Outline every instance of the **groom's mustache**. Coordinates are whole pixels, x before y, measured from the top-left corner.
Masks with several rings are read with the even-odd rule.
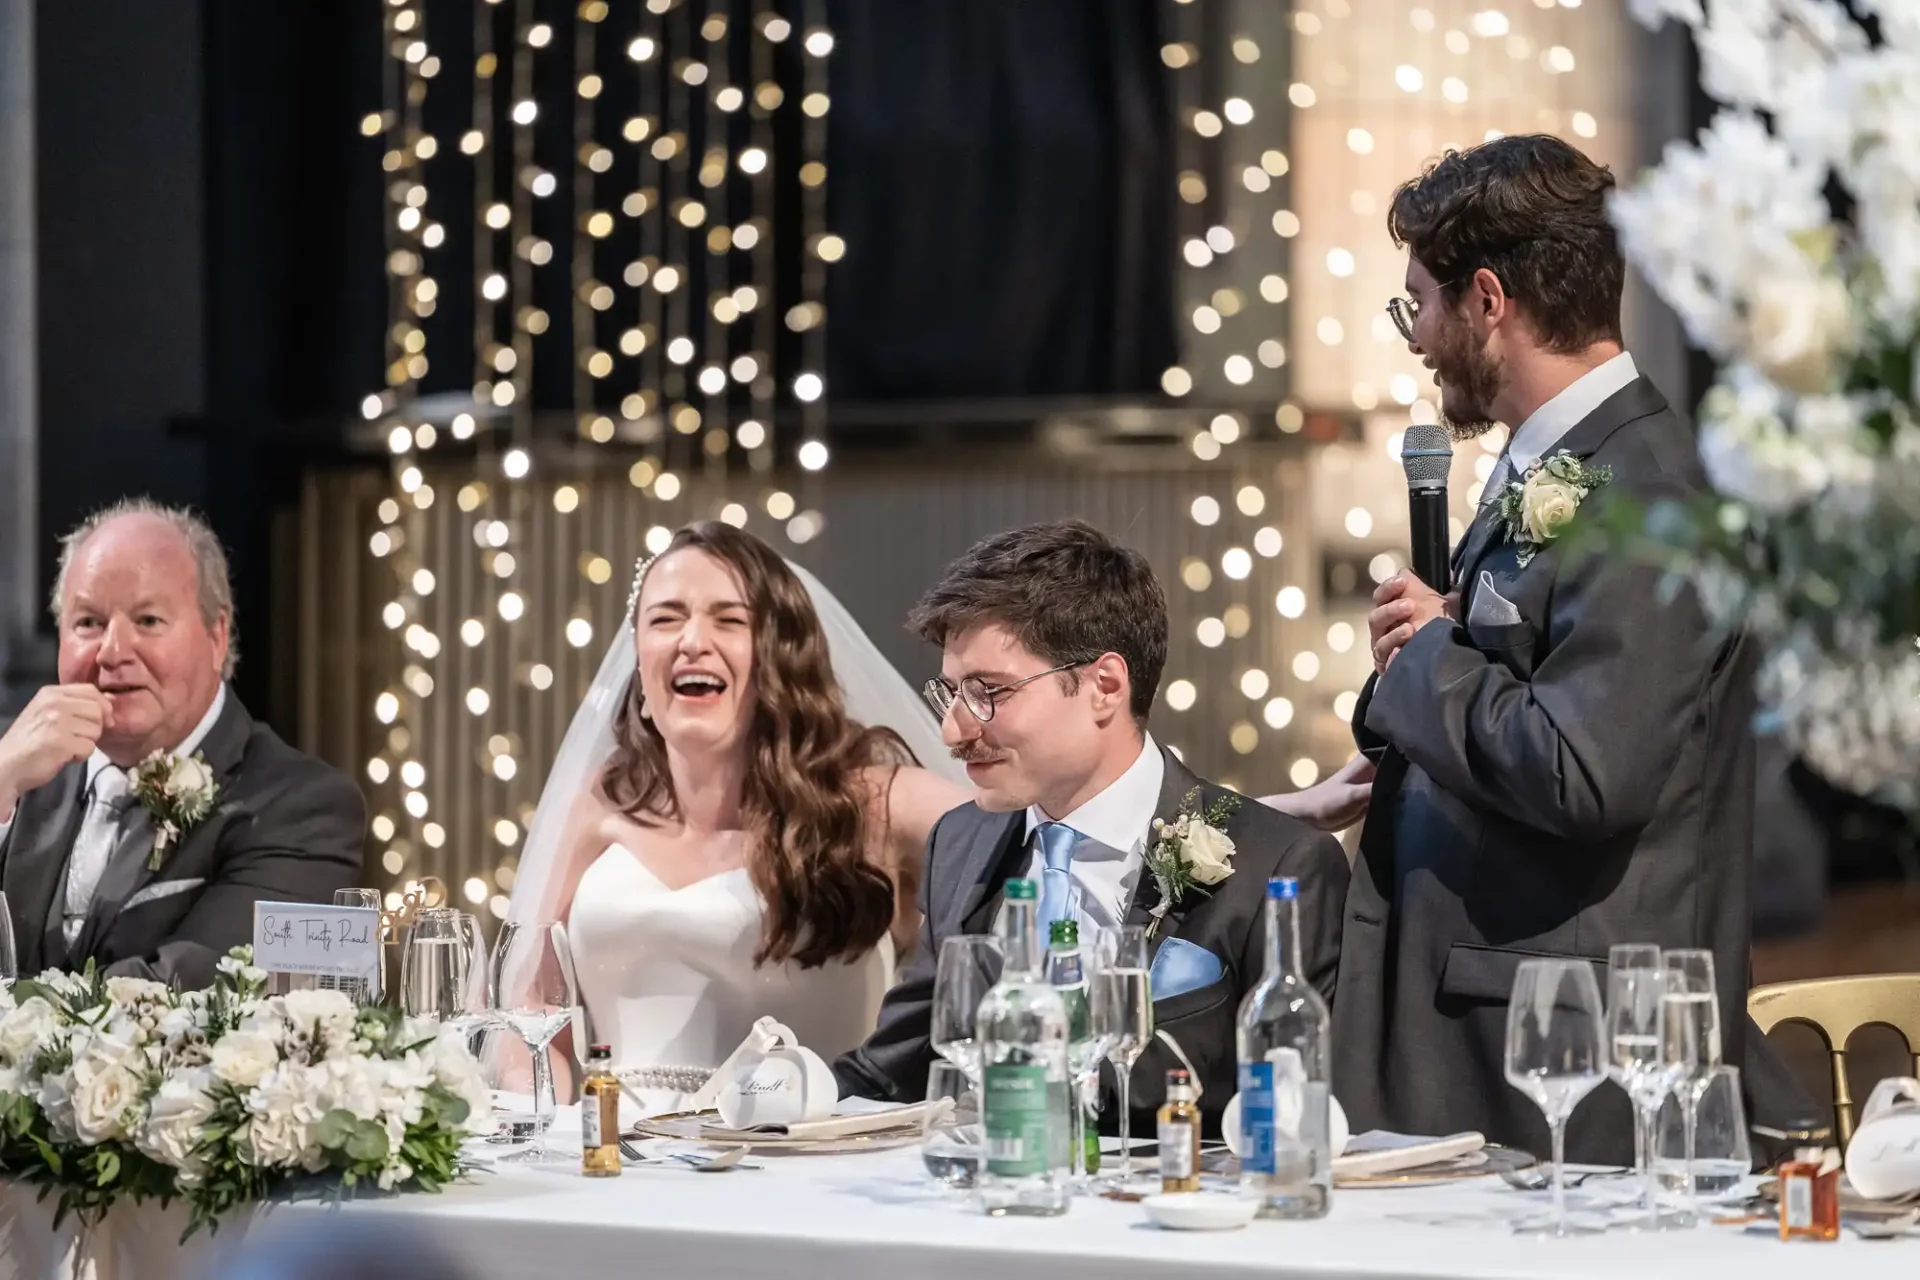
[[[950,753],[953,759],[967,763],[984,763],[992,758],[992,754],[979,744],[969,743],[950,748]]]

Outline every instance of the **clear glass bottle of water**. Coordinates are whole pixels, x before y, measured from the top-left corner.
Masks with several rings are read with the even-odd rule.
[[[1069,1167],[1077,1180],[1097,1172],[1099,1168],[1099,1137],[1096,1125],[1089,1124],[1091,1108],[1082,1088],[1098,1063],[1100,1044],[1092,1037],[1088,985],[1076,920],[1060,919],[1049,925],[1048,980],[1061,995],[1068,1019],[1069,1101],[1069,1138],[1075,1158]]]
[[[1242,1185],[1262,1200],[1261,1217],[1322,1218],[1330,1209],[1332,1181],[1329,1116],[1331,1039],[1328,1007],[1303,975],[1299,949],[1297,878],[1277,877],[1268,881],[1266,907],[1266,964],[1264,977],[1244,998],[1238,1015],[1237,1036],[1240,1108],[1243,1144]]]
[[[1061,995],[1048,983],[1037,925],[1037,886],[1029,879],[1009,880],[999,926],[1004,962],[1001,980],[986,995],[977,1012],[976,1033],[982,1060],[982,1118],[987,1158],[979,1180],[979,1198],[988,1214],[1051,1216],[1067,1211],[1071,1190],[1067,1133],[1068,1019]]]

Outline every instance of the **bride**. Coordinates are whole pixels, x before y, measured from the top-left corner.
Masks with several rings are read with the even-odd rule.
[[[896,947],[912,945],[921,857],[933,822],[968,797],[931,715],[829,592],[754,536],[720,522],[682,528],[661,555],[640,568],[627,619],[570,729],[531,826],[507,918],[512,925],[564,922],[591,1038],[611,1045],[615,1070],[654,1107],[676,1110],[767,1014],[828,1060],[865,1039],[891,981]]]

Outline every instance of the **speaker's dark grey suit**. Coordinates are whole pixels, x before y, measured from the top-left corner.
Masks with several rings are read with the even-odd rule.
[[[1348,875],[1347,861],[1335,839],[1246,797],[1222,826],[1236,846],[1233,876],[1171,909],[1153,945],[1173,936],[1207,949],[1222,961],[1223,976],[1208,986],[1154,1002],[1155,1023],[1176,1038],[1200,1076],[1207,1127],[1217,1132],[1220,1113],[1236,1090],[1235,1022],[1241,997],[1263,974],[1265,945],[1264,902],[1266,880],[1275,874],[1300,877],[1301,952],[1306,975],[1328,999],[1334,995],[1341,913]],[[921,1100],[934,1054],[929,1040],[938,951],[945,937],[988,933],[998,913],[1006,880],[1027,873],[1026,812],[988,813],[969,803],[944,815],[930,834],[920,907],[924,917],[918,944],[880,1010],[877,1029],[863,1046],[834,1064],[842,1095]],[[1163,1102],[1165,1071],[1180,1063],[1157,1040],[1137,1063],[1131,1077],[1135,1132],[1151,1132],[1149,1114]],[[1199,779],[1170,753],[1165,753],[1165,774],[1156,816],[1171,820],[1192,788],[1200,788],[1197,808],[1204,811],[1226,792]],[[1129,924],[1147,925],[1159,894],[1144,870],[1128,914]],[[1103,1124],[1115,1115],[1109,1098]]]
[[[1335,1011],[1335,1088],[1356,1133],[1375,1126],[1427,1135],[1469,1130],[1544,1154],[1548,1135],[1537,1107],[1504,1081],[1503,1044],[1508,996],[1518,962],[1537,955],[1592,959],[1604,998],[1608,947],[1625,941],[1711,949],[1716,961],[1726,1061],[1748,1066],[1745,1082],[1768,1114],[1790,1105],[1797,1094],[1745,1017],[1750,931],[1749,875],[1754,807],[1753,646],[1739,635],[1716,640],[1694,595],[1665,588],[1655,570],[1547,547],[1524,568],[1489,503],[1469,528],[1453,560],[1465,624],[1440,620],[1420,629],[1367,691],[1354,718],[1360,743],[1380,764],[1347,903]],[[1612,471],[1612,489],[1644,499],[1692,497],[1707,488],[1692,433],[1647,380],[1637,378],[1601,404],[1555,446]],[[1568,1156],[1587,1161],[1630,1162],[1633,1134],[1623,1093],[1605,1084],[1572,1117]]]
[[[151,814],[136,802],[129,806],[76,943],[69,948],[63,932],[61,906],[69,857],[83,817],[86,764],[69,764],[52,781],[22,797],[0,850],[0,881],[11,913],[21,974],[34,974],[48,968],[79,969],[90,958],[108,974],[150,978],[193,990],[210,984],[218,961],[230,947],[251,942],[256,900],[324,902],[360,880],[366,825],[365,803],[353,783],[337,770],[294,749],[250,716],[230,688],[223,709],[198,749],[220,784],[214,811],[167,850],[157,871],[147,867],[155,836]]]

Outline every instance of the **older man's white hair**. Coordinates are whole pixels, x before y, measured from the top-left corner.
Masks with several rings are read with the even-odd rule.
[[[204,625],[211,628],[224,616],[228,624],[228,642],[222,678],[232,678],[239,651],[227,557],[218,538],[201,518],[185,508],[172,507],[144,497],[122,499],[92,514],[60,540],[60,550],[50,606],[57,623],[60,616],[71,565],[84,543],[107,523],[126,516],[149,516],[168,524],[184,539],[196,567],[198,605]]]

